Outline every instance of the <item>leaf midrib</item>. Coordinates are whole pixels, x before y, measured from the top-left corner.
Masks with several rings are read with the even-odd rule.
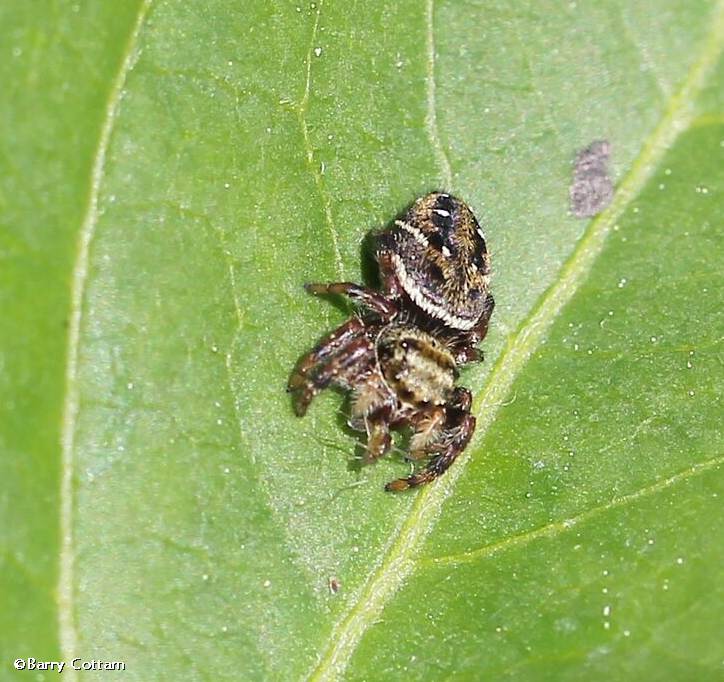
[[[545,337],[562,310],[588,276],[613,226],[654,174],[664,155],[674,142],[695,120],[694,102],[719,58],[724,40],[724,0],[720,0],[713,11],[711,28],[699,57],[694,61],[680,89],[671,97],[660,121],[645,143],[641,152],[617,190],[611,205],[592,221],[570,257],[561,269],[559,278],[546,292],[519,327],[508,346],[500,355],[483,391],[472,407],[478,420],[477,441],[484,436],[505,400],[515,380]],[[334,680],[342,674],[369,626],[373,624],[386,605],[414,570],[417,552],[434,526],[443,504],[452,493],[471,456],[469,447],[443,479],[419,492],[396,540],[358,591],[356,597],[326,638],[328,645],[307,678],[311,680]],[[429,0],[427,29],[431,33],[432,2]],[[428,69],[428,79],[435,76]]]

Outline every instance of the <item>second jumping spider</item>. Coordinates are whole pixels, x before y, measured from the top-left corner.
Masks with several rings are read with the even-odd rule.
[[[490,261],[483,232],[468,205],[446,193],[432,193],[417,200],[402,219],[375,237],[375,254],[381,277],[381,292],[352,283],[308,284],[305,288],[313,294],[346,294],[361,307],[361,312],[326,337],[299,362],[288,383],[297,415],[304,415],[313,397],[331,384],[352,392],[350,426],[367,434],[365,462],[373,462],[385,454],[391,445],[390,430],[406,426],[413,428],[408,458],[428,461],[421,471],[386,484],[387,491],[400,491],[427,483],[444,473],[468,444],[475,427],[475,418],[470,412],[472,397],[468,389],[454,386],[459,366],[482,358],[475,346],[485,337],[495,302],[489,292]]]

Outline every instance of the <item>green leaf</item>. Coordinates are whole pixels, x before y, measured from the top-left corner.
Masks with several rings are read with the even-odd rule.
[[[0,470],[3,474],[0,588],[9,599],[0,621],[2,658],[125,660],[130,679],[468,678],[479,679],[715,679],[722,661],[721,435],[721,267],[724,164],[724,7],[710,2],[522,4],[461,2],[368,5],[145,2],[58,6],[46,15],[21,2],[0,8],[0,74],[10,96],[0,101],[0,272],[4,332],[0,340],[0,384],[7,406],[0,416]],[[361,241],[424,192],[442,186],[465,198],[483,219],[494,258],[496,308],[484,363],[462,374],[476,396],[477,437],[453,469],[435,484],[409,495],[386,495],[383,483],[407,471],[399,455],[362,469],[353,457],[359,440],[345,428],[338,394],[322,394],[302,421],[293,416],[284,386],[294,361],[350,312],[303,294],[304,281],[362,280]],[[610,209],[587,223],[566,215],[572,157],[593,139],[610,140],[617,191]]]

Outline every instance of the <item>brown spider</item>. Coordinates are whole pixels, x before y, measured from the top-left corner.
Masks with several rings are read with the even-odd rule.
[[[309,284],[304,287],[312,294],[346,294],[363,310],[345,323],[325,338],[299,362],[288,383],[288,390],[293,393],[296,414],[303,417],[313,397],[331,384],[352,392],[350,427],[367,433],[365,462],[373,462],[385,454],[391,445],[390,430],[410,425],[413,431],[408,457],[413,460],[429,459],[425,467],[411,476],[395,480],[384,486],[387,491],[399,491],[427,483],[445,472],[468,443],[475,429],[475,418],[470,412],[472,397],[469,390],[454,385],[458,366],[482,359],[475,346],[485,337],[494,305],[489,289],[490,262],[483,233],[469,206],[447,193],[432,193],[417,200],[404,217],[375,237],[375,254],[381,276],[381,292],[352,283]]]

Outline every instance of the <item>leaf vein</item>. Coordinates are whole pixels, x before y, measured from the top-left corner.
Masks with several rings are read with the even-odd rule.
[[[60,647],[65,659],[69,661],[78,650],[78,636],[74,616],[73,504],[73,454],[79,407],[78,373],[80,337],[84,298],[88,272],[90,246],[94,236],[99,216],[98,206],[101,186],[104,179],[107,153],[113,129],[117,118],[121,97],[128,75],[134,67],[138,53],[137,47],[140,34],[152,0],[142,0],[133,26],[124,49],[117,74],[111,85],[91,169],[89,193],[77,243],[77,255],[72,274],[70,309],[66,358],[65,386],[60,435],[61,461],[60,494],[60,548],[57,593],[58,619]]]
[[[427,67],[426,86],[427,111],[425,119],[425,124],[432,148],[440,168],[441,178],[444,185],[443,189],[452,190],[452,171],[449,159],[441,140],[437,119],[436,82],[435,72],[436,64],[436,52],[434,36],[434,0],[427,0],[426,9],[426,35]]]
[[[624,3],[618,7],[618,14],[623,35],[640,57],[642,64],[654,87],[662,97],[663,101],[671,97],[671,87],[667,80],[659,72],[656,68],[649,51],[645,44],[640,41],[631,25],[627,4]]]
[[[299,104],[296,109],[305,149],[306,160],[318,191],[322,200],[325,220],[331,236],[336,268],[340,280],[344,279],[344,269],[337,232],[334,224],[331,205],[331,199],[325,187],[322,169],[315,164],[313,147],[311,143],[308,126],[306,118],[311,90],[312,56],[317,35],[324,1],[319,0],[309,47],[306,57],[306,76],[304,92]]]
[[[430,558],[419,562],[426,565],[453,565],[469,563],[515,547],[526,545],[540,538],[555,538],[603,513],[630,505],[639,500],[662,492],[677,484],[714,469],[724,463],[724,454],[699,463],[673,475],[650,484],[630,493],[612,499],[605,503],[564,520],[552,522],[543,526],[512,536],[476,549],[457,554]]]

